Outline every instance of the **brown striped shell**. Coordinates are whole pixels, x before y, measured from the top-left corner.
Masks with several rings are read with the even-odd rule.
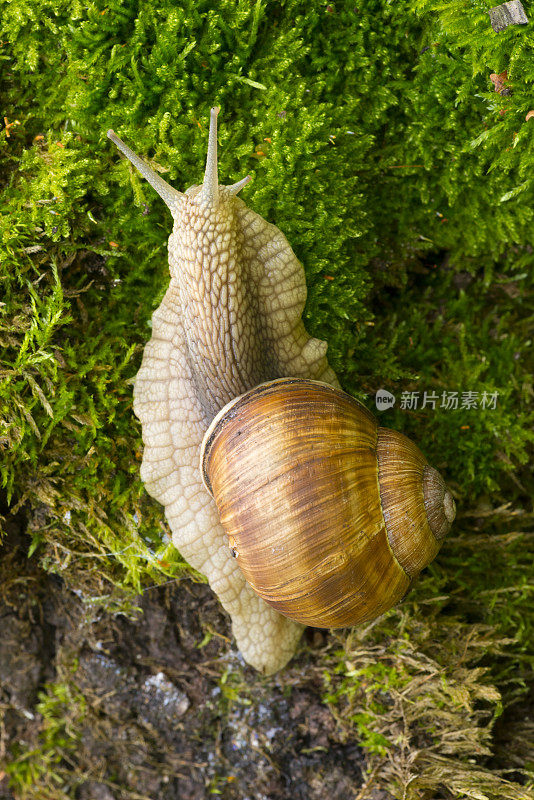
[[[227,404],[211,423],[202,445],[201,466],[205,483],[216,502],[232,553],[250,585],[260,596],[281,613],[297,621],[317,627],[343,627],[374,619],[402,599],[421,570],[433,560],[455,516],[454,500],[438,472],[428,464],[418,448],[405,435],[379,426],[371,413],[351,396],[323,382],[288,378],[262,384]]]

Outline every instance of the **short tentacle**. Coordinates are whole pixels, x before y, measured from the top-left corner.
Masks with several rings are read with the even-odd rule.
[[[249,174],[242,179],[234,184],[226,187],[231,194],[236,195],[251,181],[252,178]]]

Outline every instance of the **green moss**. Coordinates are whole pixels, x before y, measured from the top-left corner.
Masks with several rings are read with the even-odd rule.
[[[409,603],[404,609],[392,611],[378,623],[339,639],[343,649],[333,652],[324,665],[325,700],[348,739],[356,734],[369,751],[368,785],[379,776],[381,788],[387,788],[395,798],[417,798],[429,796],[527,799],[532,795],[520,785],[482,767],[474,767],[475,760],[491,754],[491,735],[494,722],[502,713],[501,694],[488,680],[488,669],[478,666],[483,658],[503,656],[509,641],[493,638],[492,627],[476,624],[464,624],[460,618],[441,614],[436,625],[432,615],[420,607],[414,616]]]
[[[52,798],[62,800],[71,796],[63,791],[65,787],[65,771],[62,765],[71,758],[75,750],[80,746],[81,728],[85,712],[85,700],[79,692],[74,692],[70,683],[50,683],[40,695],[36,710],[41,717],[38,739],[34,747],[28,750],[17,742],[11,748],[11,758],[6,765],[6,772],[9,777],[11,787],[17,797],[32,798]]]
[[[75,3],[19,0],[3,4],[1,36],[3,114],[1,173],[0,442],[4,452],[0,475],[12,511],[24,507],[33,543],[46,567],[96,593],[103,577],[120,588],[192,572],[171,547],[160,507],[148,498],[139,479],[141,435],[132,411],[131,384],[150,333],[149,320],[167,285],[166,242],[171,222],[165,207],[108,144],[104,132],[111,126],[181,190],[201,178],[209,107],[220,103],[220,177],[226,183],[253,174],[244,201],[283,230],[305,266],[309,289],[305,320],[310,332],[329,341],[331,362],[348,390],[368,401],[380,386],[394,392],[458,392],[499,393],[495,409],[391,409],[380,420],[411,435],[451,483],[459,504],[459,520],[437,563],[423,576],[410,607],[409,635],[423,648],[414,627],[421,609],[433,609],[425,636],[433,640],[436,669],[445,669],[449,644],[436,634],[442,624],[486,625],[489,641],[513,640],[497,658],[489,648],[485,663],[508,708],[525,689],[531,618],[528,614],[527,555],[533,485],[526,458],[532,441],[532,330],[533,120],[524,120],[532,105],[532,26],[511,27],[497,36],[489,27],[488,4],[418,0],[355,3],[241,2]],[[365,667],[373,689],[348,719],[372,753],[387,754],[396,741],[379,727],[378,686],[391,691],[392,672]],[[450,775],[479,754],[478,745],[435,754],[436,784],[462,796]],[[360,666],[330,690],[329,704],[352,703],[350,685],[362,679]],[[496,94],[489,76],[507,69],[510,95]],[[451,710],[456,702],[441,685],[430,702]],[[416,676],[408,669],[395,678],[417,690]],[[451,711],[449,731],[464,723]],[[431,719],[423,715],[419,727],[433,731]],[[393,650],[404,644],[391,632]],[[464,679],[478,681],[477,666]],[[487,797],[506,796],[489,786]]]

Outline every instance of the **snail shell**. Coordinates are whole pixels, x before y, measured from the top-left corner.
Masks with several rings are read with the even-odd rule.
[[[320,627],[341,627],[375,619],[403,598],[421,570],[433,560],[455,516],[454,500],[438,472],[429,464],[414,443],[401,433],[378,426],[372,414],[354,398],[328,384],[310,380],[280,379],[260,385],[225,406],[211,424],[202,443],[201,466],[205,485],[214,497],[234,556],[251,587],[276,610],[300,623]]]

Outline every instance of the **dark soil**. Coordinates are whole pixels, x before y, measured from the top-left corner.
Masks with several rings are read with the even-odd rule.
[[[52,696],[49,684],[68,686],[68,699],[57,714],[66,731],[66,744],[58,734],[54,770],[59,776],[58,797],[74,797],[80,800],[117,800],[143,798],[194,800],[216,796],[225,799],[355,800],[361,787],[364,758],[358,744],[345,742],[330,713],[321,700],[321,677],[299,667],[298,659],[279,676],[266,680],[244,665],[230,638],[229,621],[207,586],[186,580],[148,589],[132,604],[140,609],[127,616],[81,596],[58,577],[41,571],[36,558],[27,559],[28,544],[20,520],[13,522],[0,547],[0,762],[5,767],[24,751],[42,748],[50,727],[39,699]],[[0,772],[0,800],[12,800],[16,795],[5,773]],[[308,646],[324,645],[323,633],[309,636]],[[46,768],[35,780],[51,785]]]

